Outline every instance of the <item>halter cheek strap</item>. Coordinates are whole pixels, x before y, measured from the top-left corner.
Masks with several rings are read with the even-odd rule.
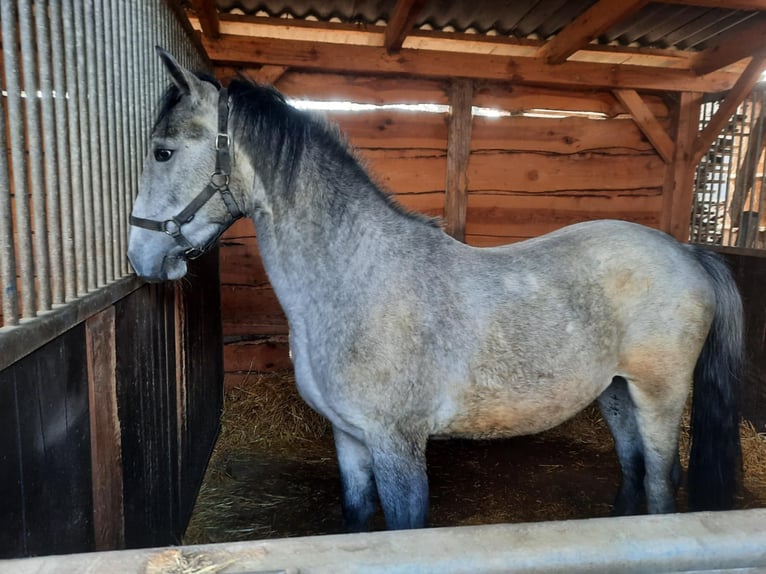
[[[236,201],[229,187],[229,180],[231,169],[230,137],[228,133],[228,121],[229,109],[227,88],[219,90],[218,109],[218,131],[215,142],[216,157],[215,170],[205,188],[179,213],[164,221],[141,218],[130,215],[130,225],[154,231],[163,232],[172,237],[183,250],[182,256],[186,259],[195,259],[199,257],[213,245],[224,231],[235,221],[244,215]],[[227,209],[226,219],[222,223],[219,231],[204,246],[195,246],[183,235],[182,226],[192,221],[199,210],[216,194],[219,194]]]

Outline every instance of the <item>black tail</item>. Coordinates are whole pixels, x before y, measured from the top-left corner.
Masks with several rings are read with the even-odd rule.
[[[741,474],[741,449],[739,431],[741,385],[744,359],[743,340],[743,314],[741,298],[728,267],[716,253],[699,248],[692,248],[696,258],[713,280],[716,297],[715,312],[711,328],[695,368],[691,422],[691,446],[688,483],[689,505],[692,510],[720,510],[732,508]]]

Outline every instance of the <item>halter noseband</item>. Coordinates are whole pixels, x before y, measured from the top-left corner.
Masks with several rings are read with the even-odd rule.
[[[215,170],[205,188],[182,210],[177,214],[169,219],[162,221],[141,218],[131,215],[129,220],[131,225],[154,231],[163,232],[172,237],[184,250],[181,256],[188,260],[196,259],[209,249],[226,229],[235,221],[244,215],[237,203],[229,187],[229,179],[231,171],[230,138],[228,134],[228,120],[229,110],[227,89],[223,88],[219,91],[218,110],[218,131],[215,142],[216,157]],[[219,232],[213,236],[209,242],[201,247],[194,246],[183,234],[182,226],[192,221],[197,212],[218,192],[226,206],[228,212]]]

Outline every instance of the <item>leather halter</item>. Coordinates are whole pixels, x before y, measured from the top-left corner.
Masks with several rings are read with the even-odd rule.
[[[206,187],[179,213],[164,221],[141,218],[130,215],[130,225],[154,231],[164,232],[175,240],[183,249],[181,256],[187,260],[196,259],[209,249],[232,223],[244,215],[229,188],[229,179],[231,171],[230,138],[228,134],[228,120],[229,110],[227,88],[219,90],[218,111],[218,131],[215,141],[216,158],[215,169]],[[192,245],[182,232],[182,226],[192,221],[197,213],[216,193],[220,195],[227,209],[226,220],[220,224],[222,228],[206,244],[200,247]]]

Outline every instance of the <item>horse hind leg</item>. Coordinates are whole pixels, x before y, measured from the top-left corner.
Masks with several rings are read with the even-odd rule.
[[[645,466],[644,486],[648,512],[653,514],[676,512],[675,496],[680,479],[680,465],[678,447],[681,420],[691,383],[691,378],[673,377],[665,377],[659,385],[657,380],[651,382],[632,380],[628,381],[629,394],[633,402],[635,419],[642,440]]]
[[[392,433],[385,436],[380,436],[369,442],[373,463],[373,471],[378,493],[388,529],[394,530],[426,527],[427,522],[428,500],[428,483],[425,454],[427,435],[404,433]]]
[[[645,474],[643,444],[636,419],[634,405],[629,393],[626,380],[620,377],[615,377],[610,386],[599,396],[598,401],[601,412],[613,436],[621,470],[621,479],[619,489],[614,503],[613,514],[619,516],[641,514],[644,504],[644,488],[643,483]]]
[[[375,511],[376,494],[372,466],[372,456],[368,448],[361,442],[346,432],[334,427],[333,432],[341,477],[343,496],[343,512],[346,529],[350,532],[364,532],[369,530],[371,519]]]

